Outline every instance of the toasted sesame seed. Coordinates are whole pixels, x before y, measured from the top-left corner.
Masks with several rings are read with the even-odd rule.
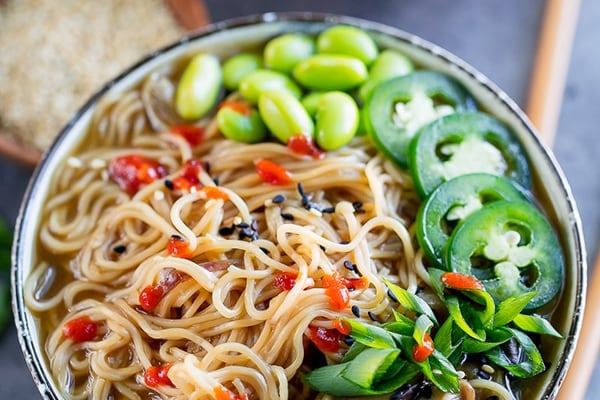
[[[79,158],[72,156],[67,159],[67,163],[70,167],[75,168],[81,168],[83,167],[83,163],[82,162]]]
[[[285,196],[283,194],[279,194],[275,196],[274,196],[272,200],[273,203],[275,204],[279,204],[285,201]]]
[[[154,191],[153,196],[156,201],[161,201],[165,199],[165,193],[159,190],[155,190],[157,191]]]
[[[105,160],[97,158],[93,158],[90,163],[90,167],[93,169],[100,169],[105,168],[107,164]]]
[[[360,309],[357,305],[353,305],[351,308],[352,313],[357,317],[360,317]]]
[[[481,370],[491,375],[495,373],[495,369],[490,365],[488,364],[484,364],[483,366],[482,364]]]

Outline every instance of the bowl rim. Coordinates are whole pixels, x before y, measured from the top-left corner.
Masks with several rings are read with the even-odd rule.
[[[23,253],[22,234],[27,231],[27,211],[32,200],[40,195],[35,184],[45,172],[50,160],[83,115],[94,107],[106,92],[135,71],[165,53],[194,41],[222,31],[267,23],[282,22],[306,22],[340,24],[348,24],[391,37],[427,53],[456,68],[498,100],[509,112],[513,114],[540,150],[547,164],[560,183],[561,194],[566,200],[569,213],[570,230],[574,240],[574,263],[577,264],[575,286],[576,297],[570,326],[563,353],[558,360],[560,367],[556,368],[547,386],[542,393],[542,399],[551,399],[555,398],[565,377],[579,337],[584,313],[587,284],[587,258],[580,216],[569,184],[552,151],[543,143],[528,117],[510,97],[486,76],[457,56],[441,47],[416,35],[385,24],[361,18],[331,13],[303,11],[291,11],[289,12],[268,12],[232,18],[212,23],[194,32],[185,35],[176,41],[148,54],[106,83],[85,102],[73,115],[44,154],[35,169],[29,181],[17,216],[11,258],[11,286],[13,314],[21,350],[34,381],[43,398],[59,400],[62,396],[51,389],[55,384],[53,379],[44,372],[44,356],[37,353],[29,333],[32,328],[29,324],[22,290],[25,278],[18,265]]]

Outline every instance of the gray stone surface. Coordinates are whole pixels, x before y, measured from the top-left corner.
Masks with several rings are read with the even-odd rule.
[[[330,0],[245,1],[235,0],[206,0],[213,21],[237,16],[268,11],[308,10],[346,14],[385,23],[416,34],[446,48],[478,69],[495,82],[521,105],[525,102],[533,55],[544,2],[540,0],[477,1],[473,0],[378,0],[364,1]],[[600,197],[600,143],[597,132],[600,120],[598,110],[598,96],[600,85],[598,42],[600,38],[600,3],[596,0],[583,0],[580,20],[577,31],[564,102],[555,148],[555,153],[571,185],[582,217],[590,263],[596,254],[600,227],[600,211],[596,205]],[[4,379],[0,389],[0,399],[33,399],[40,398],[27,370],[18,346],[15,329],[13,325],[0,339],[0,375]],[[0,214],[14,224],[19,203],[31,171],[0,157],[0,181],[4,188],[0,196]],[[586,399],[596,399],[600,388],[600,369],[596,367]]]

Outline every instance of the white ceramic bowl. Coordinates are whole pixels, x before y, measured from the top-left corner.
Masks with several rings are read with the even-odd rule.
[[[21,347],[34,380],[44,398],[57,400],[61,397],[49,369],[38,328],[39,323],[24,305],[24,282],[35,262],[37,238],[42,210],[53,174],[57,167],[85,137],[86,131],[97,103],[104,96],[115,96],[140,82],[149,72],[182,56],[201,51],[223,54],[230,54],[241,48],[263,43],[273,36],[290,31],[318,32],[332,24],[343,23],[357,26],[370,32],[381,46],[396,49],[406,54],[422,67],[443,72],[461,81],[486,110],[512,128],[524,146],[532,164],[536,194],[543,204],[558,232],[565,253],[566,269],[562,298],[552,320],[553,324],[565,338],[544,348],[543,354],[550,367],[545,373],[533,379],[532,384],[538,387],[535,399],[551,399],[555,397],[572,358],[582,320],[586,285],[586,257],[579,215],[567,181],[550,150],[540,141],[527,117],[507,95],[483,75],[452,54],[418,37],[385,25],[348,17],[309,13],[268,13],[213,24],[199,32],[151,54],[100,89],[75,115],[58,137],[37,168],[29,184],[18,218],[13,253],[12,277],[13,309]]]

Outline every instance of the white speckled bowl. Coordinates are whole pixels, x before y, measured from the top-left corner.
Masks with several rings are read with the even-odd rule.
[[[183,55],[203,51],[219,54],[230,54],[240,48],[262,43],[275,35],[290,31],[318,32],[329,25],[339,23],[355,25],[369,31],[380,45],[398,50],[408,55],[418,64],[429,69],[437,70],[454,77],[463,83],[486,110],[511,127],[524,145],[533,166],[537,195],[546,208],[550,218],[557,229],[565,253],[566,269],[563,295],[552,322],[566,339],[561,341],[549,341],[542,350],[549,365],[548,371],[531,381],[535,392],[528,394],[528,399],[550,399],[555,398],[573,355],[582,320],[586,285],[586,259],[580,219],[568,184],[552,153],[542,144],[525,115],[508,96],[483,75],[452,54],[418,37],[387,26],[363,20],[340,16],[309,13],[268,13],[213,24],[196,34],[184,38],[172,45],[151,54],[100,89],[75,115],[58,137],[37,168],[31,180],[22,205],[17,225],[13,251],[12,274],[13,308],[22,350],[35,382],[44,398],[57,400],[61,397],[49,370],[38,328],[39,323],[24,305],[24,281],[35,262],[37,237],[43,205],[46,199],[52,176],[57,167],[85,137],[86,130],[99,99],[104,96],[115,96],[141,81],[151,71]]]

